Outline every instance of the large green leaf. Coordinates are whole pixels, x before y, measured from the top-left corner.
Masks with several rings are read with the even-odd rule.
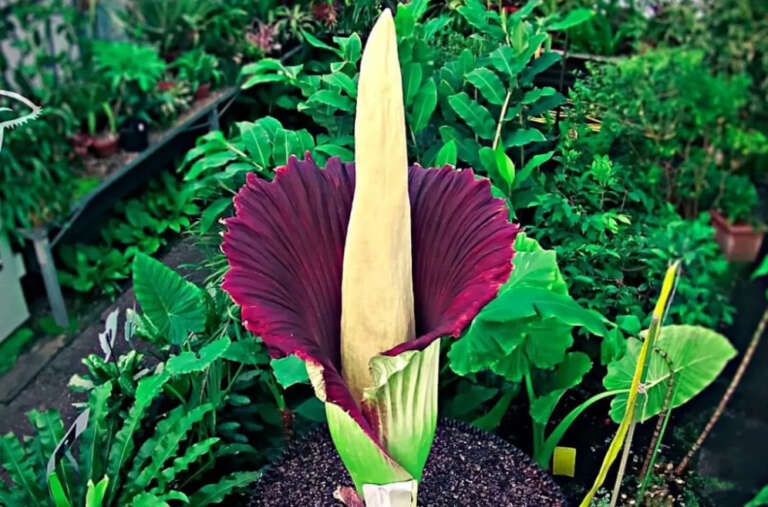
[[[419,481],[434,438],[437,421],[437,404],[440,340],[436,340],[422,351],[408,351],[395,356],[376,355],[371,361],[371,369],[375,387],[365,391],[364,398],[372,403],[382,425],[382,433],[388,453],[415,479]]]
[[[602,336],[606,333],[604,319],[597,313],[580,307],[567,293],[567,287],[557,266],[555,252],[543,250],[536,241],[520,233],[515,243],[514,268],[507,282],[502,286],[497,297],[482,309],[463,337],[454,344],[449,352],[450,367],[458,374],[463,375],[489,368],[512,381],[518,381],[526,372],[531,364],[540,368],[551,368],[564,360],[566,351],[573,343],[571,329],[575,326],[584,327],[594,334]]]
[[[638,396],[636,420],[643,422],[663,411],[667,384],[672,373],[669,368],[669,364],[673,367],[675,388],[671,406],[675,408],[690,400],[715,380],[726,364],[737,352],[725,337],[711,330],[697,326],[671,325],[662,327],[661,334],[654,347],[667,356],[669,362],[656,350],[651,351],[645,384],[644,394]],[[608,390],[629,389],[642,343],[636,339],[628,339],[626,354],[619,360],[609,365],[603,383]],[[627,399],[627,393],[616,395],[612,402],[610,414],[614,421],[619,422],[625,414]]]
[[[160,335],[168,336],[170,342],[174,344],[182,344],[190,332],[201,332],[205,329],[206,316],[202,290],[162,263],[142,253],[137,253],[133,262],[133,281],[136,298],[144,313],[154,326]]]

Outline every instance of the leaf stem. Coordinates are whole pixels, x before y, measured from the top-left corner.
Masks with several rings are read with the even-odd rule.
[[[492,147],[495,150],[500,140],[501,132],[504,120],[505,115],[508,108],[511,97],[511,90],[508,90],[506,94],[505,98],[500,114]]]

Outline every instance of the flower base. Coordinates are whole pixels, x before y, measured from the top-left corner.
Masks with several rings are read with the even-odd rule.
[[[558,487],[549,475],[518,449],[495,435],[456,421],[443,419],[439,422],[434,445],[426,464],[423,480],[418,487],[418,505],[437,507],[562,506],[566,503]],[[268,469],[252,490],[248,505],[252,507],[268,507],[305,505],[322,506],[341,506],[332,496],[338,486],[351,486],[352,482],[331,441],[327,428],[323,426],[292,444]]]
[[[761,246],[764,233],[750,225],[746,224],[732,224],[720,213],[713,209],[710,213],[712,224],[716,231],[715,240],[720,246],[728,260],[734,262],[753,262],[757,257]]]

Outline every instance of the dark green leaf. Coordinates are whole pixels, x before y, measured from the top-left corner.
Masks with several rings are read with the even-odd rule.
[[[177,344],[183,343],[190,332],[196,333],[204,331],[206,318],[201,290],[161,262],[139,252],[133,259],[133,281],[136,298],[144,313],[161,336],[167,336],[170,343]]]

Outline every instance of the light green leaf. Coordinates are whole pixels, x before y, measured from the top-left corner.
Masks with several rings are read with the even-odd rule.
[[[159,261],[139,252],[135,256],[133,262],[133,281],[136,298],[144,313],[160,335],[167,336],[170,343],[180,345],[186,340],[188,333],[202,332],[205,328],[206,316],[202,290]]]
[[[505,98],[506,88],[496,74],[491,70],[484,67],[478,67],[464,77],[477,88],[485,99],[492,104],[497,105],[503,105]]]
[[[543,97],[554,95],[557,91],[551,87],[544,87],[542,88],[535,88],[530,90],[526,92],[521,101],[522,104],[530,104],[534,103]]]
[[[444,144],[438,152],[436,156],[435,164],[437,167],[441,167],[445,165],[449,165],[456,166],[457,160],[457,146],[455,140],[450,140]]]
[[[768,505],[768,484],[751,500],[744,506],[747,507],[757,507],[761,506]]]
[[[414,132],[419,132],[427,126],[437,104],[437,90],[434,80],[431,78],[424,83],[424,84],[415,96],[411,114],[411,127]]]
[[[225,337],[213,341],[201,348],[198,355],[192,351],[185,351],[176,356],[172,356],[167,362],[166,367],[168,372],[172,375],[179,375],[197,372],[201,372],[207,369],[213,362],[221,357],[225,354],[231,343],[229,338]]]
[[[278,382],[284,389],[298,383],[307,383],[309,379],[304,361],[294,355],[290,355],[283,358],[270,360],[276,378]]]
[[[696,326],[671,325],[662,327],[661,334],[654,347],[666,354],[673,367],[675,387],[671,407],[675,408],[690,400],[715,380],[726,364],[737,352],[725,337],[711,330]],[[645,385],[645,394],[638,394],[636,420],[643,422],[663,411],[664,399],[671,374],[667,363],[660,353],[649,350],[650,356]],[[609,365],[603,383],[607,390],[622,389],[629,389],[642,343],[636,339],[628,339],[627,344],[627,353],[619,360]],[[612,402],[610,414],[613,421],[620,422],[625,413],[627,397],[625,393],[616,396]]]
[[[357,86],[354,80],[347,75],[341,72],[335,72],[323,76],[323,80],[331,85],[339,88],[348,94],[350,97],[355,98],[357,94]]]
[[[512,187],[515,181],[515,166],[509,156],[504,151],[503,144],[499,143],[494,151],[496,167],[503,180],[506,182],[509,187]]]
[[[439,340],[435,340],[432,344],[420,351],[407,351],[395,356],[376,355],[372,358],[370,364],[375,387],[365,390],[364,399],[370,401],[382,424],[382,432],[388,453],[417,481],[421,480],[422,472],[434,438],[437,421],[437,402],[439,363]]]
[[[205,234],[218,219],[219,219],[220,215],[232,205],[232,198],[228,197],[223,197],[216,200],[205,209],[201,215],[200,222],[200,229],[199,227],[200,234]]]
[[[409,108],[413,102],[421,86],[423,75],[423,69],[421,64],[415,62],[407,64],[403,70],[403,87],[404,99],[406,108]]]
[[[533,142],[542,142],[546,141],[545,136],[538,130],[534,128],[527,128],[525,129],[519,129],[506,136],[504,142],[507,147],[513,147],[524,146]]]
[[[89,479],[87,487],[85,507],[102,507],[109,482],[109,477],[105,476],[98,483],[94,484],[92,480]]]
[[[326,415],[331,436],[340,457],[351,477],[359,494],[363,493],[361,487],[365,484],[384,484],[407,481],[412,479],[411,475],[388,455],[360,426],[345,410],[333,403],[326,402]]]
[[[305,40],[312,46],[320,49],[324,49],[332,52],[336,54],[340,57],[343,57],[343,52],[338,49],[331,46],[325,43],[309,32],[302,29],[301,33]]]
[[[269,169],[272,152],[272,141],[269,134],[266,129],[259,125],[255,124],[251,124],[248,128],[241,129],[241,136],[247,153],[251,156],[253,161],[263,169]]]
[[[273,156],[275,165],[285,165],[292,154],[293,155],[301,156],[303,154],[299,153],[299,140],[296,132],[280,128],[275,133],[273,143],[274,149]]]
[[[554,31],[566,30],[580,24],[592,18],[596,14],[592,10],[584,8],[579,8],[570,11],[563,19],[551,23],[547,26],[547,30]]]
[[[308,99],[308,103],[313,103],[322,104],[347,113],[353,113],[355,109],[355,102],[348,97],[343,96],[338,92],[334,90],[324,89],[313,93]]]
[[[472,100],[466,92],[462,92],[448,97],[448,101],[453,110],[457,113],[478,136],[485,139],[492,139],[495,132],[495,123],[489,111],[484,107]]]

